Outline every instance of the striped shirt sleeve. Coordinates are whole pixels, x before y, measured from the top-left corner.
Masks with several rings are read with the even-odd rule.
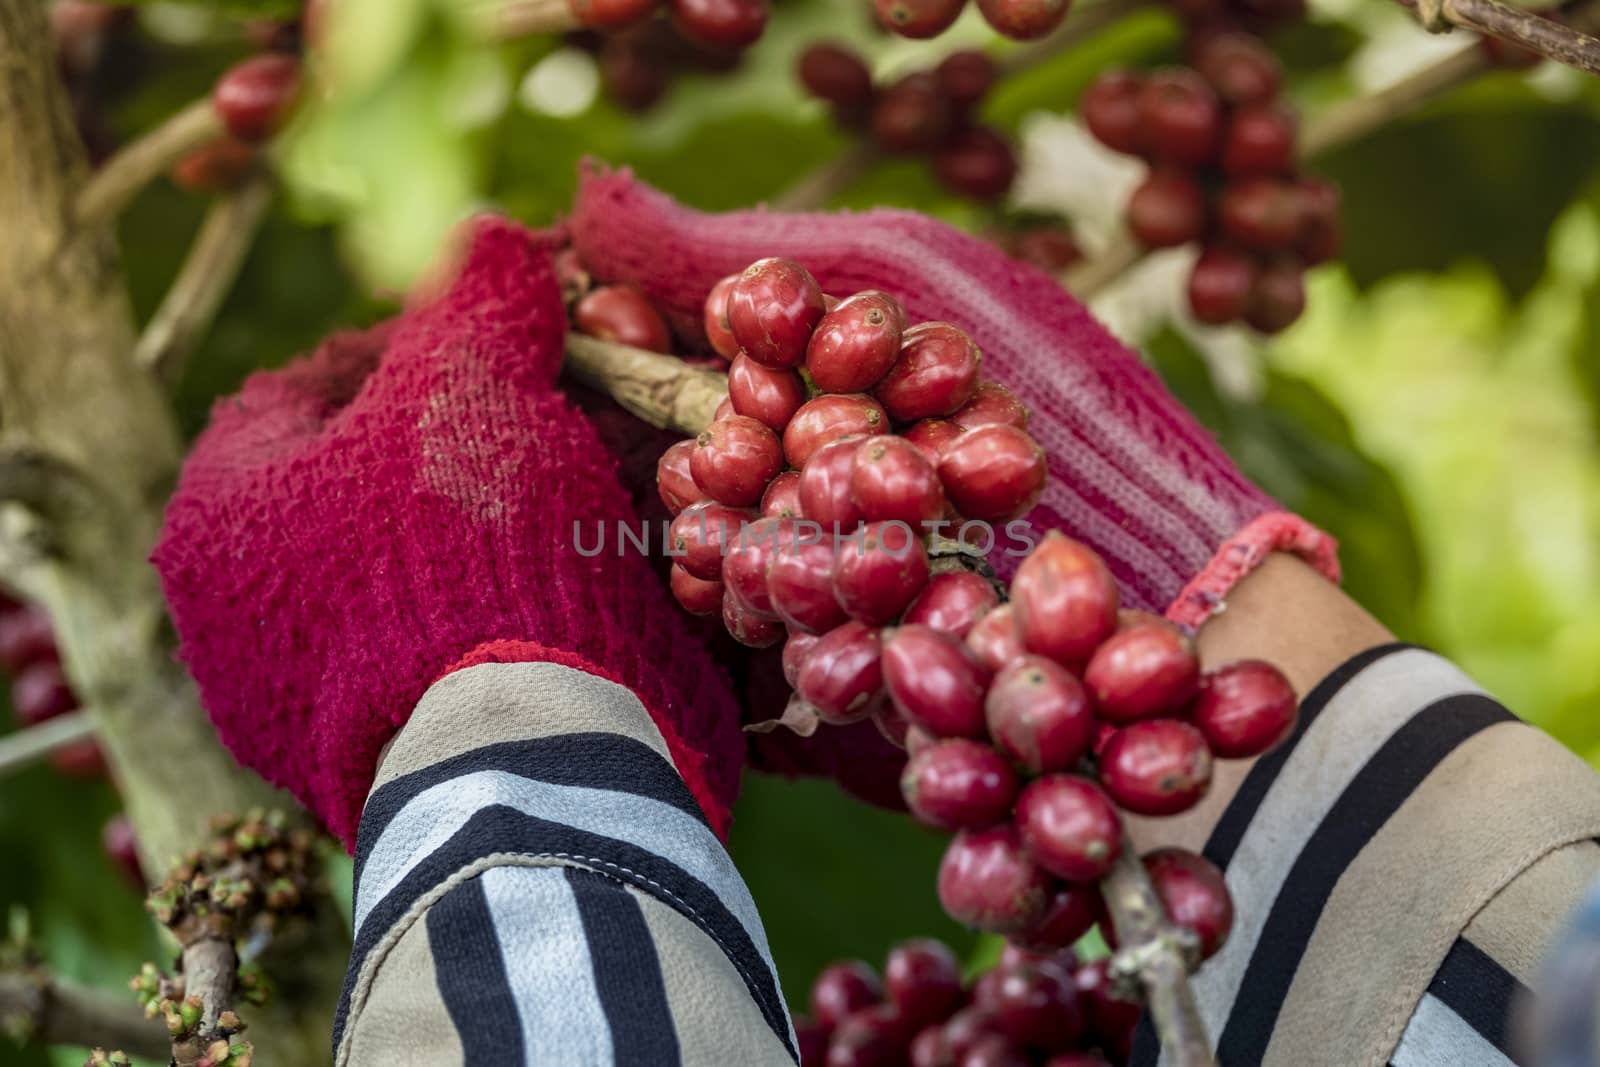
[[[1551,737],[1519,721],[1447,661],[1422,649],[1397,644],[1371,649],[1346,662],[1304,697],[1299,725],[1287,742],[1252,765],[1206,838],[1204,851],[1225,873],[1237,910],[1230,941],[1194,978],[1196,996],[1220,1063],[1227,1065],[1492,1067],[1519,1062],[1508,1034],[1508,1008],[1535,979],[1539,959],[1590,881],[1600,875],[1600,777]],[[1136,1034],[1131,1062],[1138,1067],[1168,1063],[1147,1020]]]
[[[613,683],[555,663],[483,664],[451,674],[430,688],[391,747],[367,801],[358,834],[352,958],[335,1020],[334,1044],[337,1064],[517,1064],[608,1065],[793,1064],[795,1040],[765,935],[748,890],[668,759],[665,743],[634,694]]]

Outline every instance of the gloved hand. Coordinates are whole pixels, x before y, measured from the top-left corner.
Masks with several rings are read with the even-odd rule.
[[[1135,354],[1113,338],[1049,276],[1004,256],[994,245],[913,213],[885,209],[859,214],[786,214],[754,209],[714,216],[686,209],[622,173],[590,173],[581,185],[568,229],[582,261],[598,280],[636,283],[689,337],[698,331],[703,299],[716,281],[763,256],[785,256],[801,262],[835,296],[876,288],[898,297],[914,320],[948,320],[971,334],[984,353],[984,375],[1009,387],[1033,410],[1029,430],[1047,452],[1049,478],[1042,500],[1028,518],[1036,531],[1060,528],[1100,552],[1119,581],[1125,606],[1166,613],[1176,621],[1197,627],[1233,585],[1276,549],[1297,552],[1333,580],[1338,578],[1333,539],[1279,507],[1249,481]],[[1006,578],[1019,560],[998,552],[990,560]]]
[[[737,708],[729,686],[644,558],[635,553],[582,555],[574,548],[575,523],[592,543],[597,525],[634,521],[629,502],[594,428],[554,389],[566,320],[545,241],[509,221],[474,222],[459,273],[444,295],[366,333],[336,335],[306,360],[253,376],[238,395],[220,402],[185,466],[155,558],[188,663],[222,739],[240,761],[289,790],[350,845],[379,753],[432,683],[452,671],[484,662],[553,661],[627,685],[651,713],[681,774],[716,831],[725,832],[743,755]]]

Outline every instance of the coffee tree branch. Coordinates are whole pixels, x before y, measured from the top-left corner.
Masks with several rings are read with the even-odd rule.
[[[145,1059],[165,1059],[169,1053],[169,1044],[160,1024],[147,1018],[128,994],[112,992],[83,986],[34,970],[0,972],[0,1027],[26,1041],[52,1045],[100,1046],[122,1050]]]
[[[46,759],[52,752],[78,741],[94,736],[94,723],[86,712],[78,711],[59,716],[0,737],[0,779]]]
[[[152,181],[189,153],[222,135],[224,127],[208,96],[193,102],[117,152],[86,181],[77,197],[76,212],[80,226],[93,227],[115,217]]]

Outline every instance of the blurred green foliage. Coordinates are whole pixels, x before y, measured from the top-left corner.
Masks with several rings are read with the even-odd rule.
[[[1600,719],[1590,713],[1600,686],[1600,336],[1600,140],[1592,136],[1600,88],[1496,74],[1327,158],[1325,169],[1343,185],[1347,224],[1345,261],[1316,272],[1308,317],[1282,339],[1259,348],[1255,390],[1220,389],[1203,358],[1173,331],[1146,346],[1154,365],[1256,480],[1342,540],[1348,588],[1402,636],[1434,645],[1592,760],[1600,761]],[[625,166],[691,204],[719,210],[769,199],[847,144],[794,86],[789,70],[801,46],[822,35],[870,44],[885,74],[924,64],[960,40],[1007,52],[970,16],[939,42],[886,41],[872,34],[858,0],[785,0],[762,43],[735,78],[682,77],[654,113],[636,118],[601,100],[567,119],[527,107],[524,77],[559,41],[477,44],[460,0],[342,0],[324,59],[324,85],[277,150],[288,189],[252,250],[238,284],[176,393],[184,431],[198,432],[212,399],[233,391],[251,370],[280,364],[329,330],[378,318],[464,213],[489,204],[541,225],[566,209],[583,156]],[[821,783],[751,780],[740,808],[732,846],[766,919],[774,951],[796,1004],[818,967],[840,954],[879,959],[894,940],[919,933],[972,943],[941,916],[932,889],[941,841],[899,818],[866,809]],[[0,781],[0,903],[27,904],[60,971],[115,986],[158,951],[134,895],[117,885],[93,840],[117,801],[109,786],[69,784],[44,768]],[[1176,56],[1177,36],[1168,16],[1150,10],[1003,84],[986,103],[987,118],[1012,129],[1036,111],[1067,111],[1094,73],[1111,64],[1155,65]],[[123,134],[142,129],[205,89],[217,71],[249,48],[224,19],[194,43],[145,45],[137,74],[111,114]],[[199,222],[203,204],[162,181],[143,195],[122,223],[125,262],[139,315],[153,310]],[[1317,106],[1351,92],[1349,60],[1363,41],[1351,22],[1314,21],[1284,38],[1296,95]],[[941,191],[918,164],[883,164],[841,197],[841,205],[895,204],[977,228],[992,218]],[[38,1054],[5,1052],[6,1062],[44,1063]],[[272,1],[220,6],[270,11]]]

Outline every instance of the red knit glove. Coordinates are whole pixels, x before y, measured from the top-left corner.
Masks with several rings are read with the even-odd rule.
[[[370,332],[334,336],[307,360],[250,378],[238,396],[220,402],[185,467],[154,557],[202,700],[230,751],[269,780],[289,789],[349,845],[382,748],[432,683],[452,671],[482,662],[553,661],[618,681],[640,696],[712,826],[723,833],[736,790],[743,743],[731,690],[642,556],[603,553],[586,558],[574,549],[574,529],[633,520],[629,502],[591,425],[554,390],[566,320],[547,251],[536,236],[509,222],[477,221],[460,273],[444,296]]]
[[[1117,577],[1127,606],[1157,611],[1192,627],[1204,620],[1232,586],[1274,550],[1296,551],[1333,580],[1338,576],[1333,539],[1279,507],[1247,479],[1135,354],[1118,342],[1046,274],[1008,258],[993,245],[913,213],[883,209],[860,214],[786,214],[754,210],[712,216],[686,209],[623,174],[588,174],[580,189],[569,229],[581,258],[595,278],[636,283],[691,337],[698,330],[703,299],[716,281],[763,256],[789,256],[806,266],[832,294],[880,288],[900,299],[914,320],[948,320],[971,334],[984,353],[984,373],[1011,388],[1033,411],[1029,429],[1048,454],[1049,478],[1042,500],[1028,518],[1037,532],[1059,527],[1099,551]],[[1007,579],[1019,560],[998,552],[990,560]]]

